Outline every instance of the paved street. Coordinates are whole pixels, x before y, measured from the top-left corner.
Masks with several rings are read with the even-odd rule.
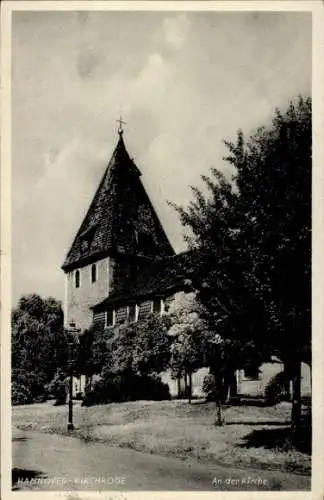
[[[146,454],[131,450],[111,447],[101,443],[87,443],[76,438],[42,433],[31,431],[27,432],[13,429],[13,485],[15,489],[67,490],[197,490],[256,490],[279,489],[292,490],[309,488],[310,478],[272,471],[244,470],[194,462]]]

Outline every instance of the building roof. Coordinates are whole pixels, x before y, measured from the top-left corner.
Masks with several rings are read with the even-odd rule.
[[[151,258],[161,258],[175,254],[140,179],[141,173],[127,152],[123,138],[123,132],[119,130],[119,140],[88,210],[61,268],[66,272],[80,266],[116,252],[125,255],[138,255]]]
[[[130,302],[137,299],[143,299],[154,296],[166,296],[180,290],[192,289],[192,285],[187,276],[189,267],[192,260],[192,251],[183,252],[183,253],[164,258],[158,262],[156,261],[145,267],[138,275],[136,280],[130,287],[128,283],[123,290],[119,290],[114,293],[99,303],[92,307],[95,312],[104,310],[110,306]]]

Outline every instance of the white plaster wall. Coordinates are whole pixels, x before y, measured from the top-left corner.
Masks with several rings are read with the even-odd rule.
[[[251,396],[263,396],[265,389],[267,385],[271,380],[274,376],[282,371],[284,367],[282,363],[276,362],[271,363],[265,363],[261,365],[260,370],[261,371],[259,380],[247,380],[243,378],[243,369],[238,376],[238,393]],[[311,392],[310,368],[307,364],[303,363],[301,365],[301,392],[303,396],[310,395]]]
[[[92,324],[92,310],[89,308],[107,297],[109,293],[109,257],[96,261],[97,271],[97,279],[93,284],[91,281],[91,270],[92,264],[79,268],[80,274],[80,287],[75,289],[75,275],[76,269],[66,274],[67,285],[66,298],[67,302],[66,311],[66,319],[65,324],[69,324],[69,322],[74,321],[77,328],[86,329]]]

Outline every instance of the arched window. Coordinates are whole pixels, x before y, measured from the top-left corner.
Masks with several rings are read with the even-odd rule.
[[[76,270],[75,275],[75,288],[79,288],[80,286],[80,270]]]
[[[96,282],[97,277],[96,268],[96,264],[93,264],[91,267],[91,281],[92,283]]]

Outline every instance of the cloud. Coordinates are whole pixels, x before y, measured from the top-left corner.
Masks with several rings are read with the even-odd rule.
[[[310,91],[311,25],[302,14],[264,13],[257,18],[251,13],[237,13],[133,12],[90,12],[86,15],[70,12],[43,13],[29,12],[15,17],[13,25],[13,133],[13,273],[14,297],[27,290],[63,297],[61,263],[90,202],[118,138],[116,120],[121,112],[127,123],[125,137],[127,147],[143,174],[142,179],[176,250],[182,249],[181,227],[176,215],[166,200],[186,205],[191,197],[189,184],[202,186],[200,176],[214,166],[228,172],[229,166],[222,161],[224,150],[222,139],[234,139],[237,128],[242,128],[246,133],[268,120],[275,106],[282,105],[297,93]]]
[[[186,13],[182,13],[178,15],[166,18],[164,21],[162,29],[165,41],[172,49],[178,50],[182,48],[185,44],[188,38],[191,24]]]
[[[77,62],[77,73],[81,80],[86,79],[92,76],[95,70],[99,63],[99,59],[96,54],[96,51],[92,48],[87,48],[78,55]]]
[[[130,86],[131,92],[129,97],[132,103],[141,102],[146,107],[161,101],[159,100],[164,97],[167,91],[168,84],[171,74],[171,69],[169,64],[165,62],[161,54],[155,52],[148,55],[147,62],[135,80]]]

